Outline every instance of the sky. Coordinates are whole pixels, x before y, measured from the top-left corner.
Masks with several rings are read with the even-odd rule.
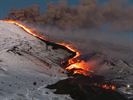
[[[42,11],[45,10],[46,10],[47,6],[46,7],[48,1],[49,2],[57,3],[62,0],[0,0],[0,19],[3,19],[8,13],[11,9],[22,8],[30,6],[34,4],[39,4]],[[79,3],[79,0],[67,0],[69,4],[70,5],[74,5]],[[108,1],[109,0],[98,0],[100,4],[101,3],[104,3]],[[128,0],[130,4],[133,4],[133,0]]]
[[[49,2],[57,3],[61,0],[0,0],[0,19],[3,19],[8,13],[11,9],[18,8],[22,8],[30,6],[34,4],[39,4],[41,9],[42,10],[46,9],[46,5],[48,1]],[[69,5],[74,5],[78,3],[78,0],[67,0],[69,3]]]

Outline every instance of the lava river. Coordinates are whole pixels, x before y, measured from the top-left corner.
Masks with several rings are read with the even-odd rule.
[[[76,54],[73,58],[69,59],[68,64],[68,66],[66,68],[67,71],[69,71],[73,70],[73,74],[82,74],[88,76],[86,75],[90,75],[86,72],[89,72],[89,69],[87,65],[84,61],[76,60],[75,62],[75,57],[76,59],[79,55],[80,57],[80,52],[75,49],[67,44],[63,43],[58,43],[56,44],[61,45],[65,47]],[[29,28],[21,23],[17,21],[11,20],[0,20],[2,21],[15,24],[16,25],[20,27],[27,32],[32,35],[42,40],[48,41],[45,37],[45,36],[33,31],[31,31],[33,30]]]
[[[89,76],[92,72],[90,69],[91,66],[89,64],[82,60],[76,58],[79,57],[81,55],[80,52],[69,45],[64,43],[55,43],[57,44],[65,47],[66,48],[70,51],[76,54],[71,58],[67,60],[69,61],[67,61],[68,63],[66,67],[65,68],[68,72],[72,72],[72,74],[77,74],[85,76],[86,76],[90,77]],[[31,35],[36,37],[40,39],[46,41],[50,41],[46,39],[45,36],[40,34],[36,32],[24,25],[20,22],[12,20],[0,20],[1,21],[14,24],[18,26],[28,33],[31,34]],[[104,89],[109,89],[114,90],[116,89],[115,85],[107,84],[99,84],[96,86]]]

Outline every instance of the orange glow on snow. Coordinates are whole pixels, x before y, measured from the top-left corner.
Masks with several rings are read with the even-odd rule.
[[[95,86],[108,90],[116,91],[114,90],[116,90],[116,86],[112,84],[100,84],[102,85],[99,84]]]

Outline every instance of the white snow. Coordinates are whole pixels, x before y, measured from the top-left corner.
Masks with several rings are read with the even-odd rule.
[[[57,61],[64,58],[64,57],[69,55],[66,51],[61,49],[57,50],[49,50],[49,47],[43,42],[35,37],[32,36],[16,25],[5,22],[0,22],[0,100],[71,100],[70,96],[64,95],[58,95],[54,94],[49,90],[44,87],[48,85],[56,82],[67,77],[66,75],[61,72],[65,71],[58,65]]]

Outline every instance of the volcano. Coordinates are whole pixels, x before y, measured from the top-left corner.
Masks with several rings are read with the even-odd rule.
[[[0,78],[1,76],[0,83],[0,99],[4,100],[6,99],[11,100],[9,99],[19,100],[17,99],[28,100],[32,99],[39,100],[71,100],[72,98],[76,100],[99,100],[99,98],[103,100],[109,99],[110,100],[128,100],[124,96],[119,93],[116,84],[112,84],[110,80],[106,80],[105,77],[93,74],[88,65],[88,63],[86,67],[86,62],[81,55],[80,52],[75,49],[64,43],[55,43],[46,39],[45,36],[33,31],[22,24],[18,22],[14,21],[0,21]],[[89,58],[97,58],[98,53],[92,53]],[[99,60],[105,62],[114,65],[110,62],[103,60]],[[56,91],[54,92],[48,89],[56,89]],[[67,74],[70,74],[70,77],[68,78]]]

